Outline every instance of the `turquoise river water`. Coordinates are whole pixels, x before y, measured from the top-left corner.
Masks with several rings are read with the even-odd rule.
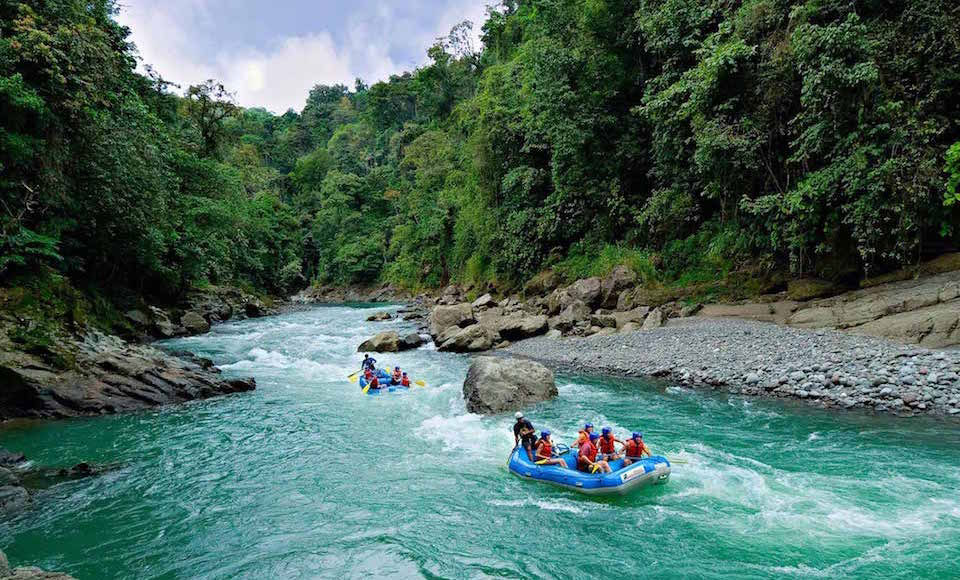
[[[511,417],[482,417],[466,413],[460,390],[469,359],[424,348],[378,359],[404,366],[429,384],[404,395],[368,397],[344,378],[360,365],[355,345],[379,329],[410,328],[401,322],[367,323],[371,308],[319,307],[308,311],[221,325],[207,335],[167,342],[165,348],[186,349],[214,359],[227,374],[257,377],[255,392],[127,415],[10,425],[0,428],[0,446],[23,451],[38,465],[62,466],[83,460],[120,466],[104,476],[59,484],[40,493],[29,510],[0,525],[0,545],[13,563],[69,572],[81,579],[108,578],[518,577],[803,578],[960,578],[960,430],[956,423],[826,412],[799,405],[728,396],[649,382],[559,376],[559,398],[526,410],[537,428],[550,427],[559,441],[569,442],[583,420],[614,427],[619,435],[640,428],[653,451],[679,460],[667,485],[615,499],[598,499],[516,478],[504,466],[512,446]]]

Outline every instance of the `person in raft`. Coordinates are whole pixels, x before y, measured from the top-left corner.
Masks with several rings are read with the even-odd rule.
[[[360,383],[361,389],[369,385],[370,389],[381,389],[378,377],[370,368],[364,370],[364,376]]]
[[[536,463],[542,465],[558,465],[562,467],[566,467],[565,461],[558,457],[553,457],[553,449],[552,442],[550,438],[551,433],[548,429],[540,432],[540,438],[536,446]]]
[[[531,462],[535,461],[533,452],[536,442],[536,437],[534,428],[531,422],[525,418],[522,412],[517,412],[515,415],[516,421],[513,427],[515,439],[515,447],[522,444],[527,453],[528,457]]]
[[[376,363],[376,359],[372,358],[368,354],[364,354],[364,358],[361,364],[361,370],[367,370],[374,371]]]
[[[638,460],[642,458],[645,453],[649,458],[652,454],[643,441],[641,432],[633,432],[631,438],[627,440],[624,446],[624,450],[627,457],[626,461]]]
[[[601,460],[611,461],[619,459],[624,456],[615,452],[615,443],[620,443],[621,445],[625,445],[625,443],[614,436],[610,427],[603,427],[598,442]]]
[[[596,446],[599,435],[595,433],[590,433],[589,440],[580,447],[578,459],[578,469],[583,472],[592,473],[599,471],[603,473],[609,473],[612,471],[609,465],[605,460],[598,458],[598,450]]]
[[[579,449],[584,443],[588,442],[591,434],[593,434],[594,425],[588,422],[584,426],[579,432],[577,440],[573,443],[573,447]]]
[[[394,369],[391,379],[391,385],[401,385],[402,376],[406,373],[401,374],[401,369],[398,365]]]
[[[400,385],[406,387],[410,387],[411,383],[409,378],[406,372],[402,372],[400,383]]]

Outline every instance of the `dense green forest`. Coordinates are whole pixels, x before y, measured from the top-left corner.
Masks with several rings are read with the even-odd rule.
[[[288,292],[308,285],[392,282],[408,288],[436,287],[452,281],[518,284],[547,266],[577,277],[625,262],[646,277],[683,283],[714,279],[742,269],[857,279],[916,262],[928,254],[955,248],[960,237],[960,7],[952,0],[505,0],[482,23],[483,47],[472,47],[469,22],[428,48],[429,64],[377,84],[315,85],[300,113],[240,108],[218,82],[179,88],[162,79],[178,71],[136,72],[137,52],[114,17],[119,5],[111,0],[0,1],[0,277],[10,280],[42,269],[59,273],[78,284],[175,296],[193,285],[235,283],[270,292]]]

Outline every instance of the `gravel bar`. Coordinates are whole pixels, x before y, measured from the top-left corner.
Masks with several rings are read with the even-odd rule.
[[[730,319],[693,318],[672,320],[666,327],[615,335],[564,339],[538,338],[518,342],[506,349],[507,353],[533,359],[553,367],[576,372],[633,377],[652,376],[690,387],[720,389],[736,394],[801,399],[822,407],[869,410],[907,416],[924,414],[960,417],[960,351],[939,351],[829,330],[805,330],[746,320]]]

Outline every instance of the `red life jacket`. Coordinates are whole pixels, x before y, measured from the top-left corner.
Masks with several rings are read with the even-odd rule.
[[[600,449],[601,453],[610,454],[615,452],[614,442],[615,444],[614,436],[611,434],[608,439],[606,436],[601,436],[599,440],[600,442]]]
[[[410,385],[410,381],[409,377],[403,377],[401,381],[401,385],[407,387],[411,386]]]
[[[543,458],[548,458],[552,457],[552,448],[551,444],[547,441],[541,438],[541,447],[537,455]]]
[[[365,369],[364,372],[364,376],[368,381],[372,378],[373,374],[371,370],[369,369]]]
[[[644,450],[645,450],[645,446],[642,440],[636,441],[638,440],[631,439],[626,442],[626,452],[627,456],[632,457],[640,457]]]
[[[370,382],[370,387],[373,388],[379,388],[379,381],[377,377],[375,376],[374,375]]]
[[[596,447],[589,441],[581,446],[579,452],[580,457],[583,457],[590,460],[592,462],[596,461],[598,451]]]

